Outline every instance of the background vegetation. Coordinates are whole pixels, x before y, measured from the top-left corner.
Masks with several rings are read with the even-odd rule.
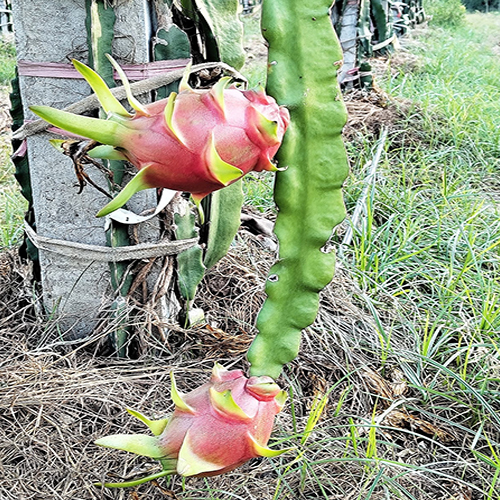
[[[499,405],[500,342],[500,215],[499,211],[500,129],[500,63],[497,34],[500,28],[500,14],[467,15],[452,2],[435,2],[429,12],[434,14],[434,29],[426,30],[405,46],[415,55],[396,67],[395,60],[378,83],[390,96],[405,104],[405,119],[393,130],[386,147],[386,154],[370,192],[365,223],[356,236],[349,263],[351,273],[357,276],[365,299],[379,319],[380,344],[378,348],[382,358],[401,355],[401,339],[409,347],[411,362],[403,362],[405,375],[427,408],[436,408],[434,400],[439,392],[440,408],[460,406],[465,410],[459,419],[448,419],[446,411],[439,411],[444,423],[451,427],[465,426],[472,439],[471,452],[484,463],[490,457],[492,478],[483,485],[483,498],[500,498],[498,456],[499,422],[483,403]],[[366,136],[348,144],[353,164],[351,181],[346,190],[350,211],[362,189],[366,163],[373,153],[372,143],[366,143]],[[490,451],[475,449],[476,439],[479,435]],[[438,391],[434,384],[438,379],[444,383]]]
[[[496,10],[500,9],[500,0],[462,0],[467,9],[471,11],[477,11],[486,12],[497,9]]]
[[[11,37],[0,38],[0,249],[16,246],[23,232],[20,228],[26,207],[24,198],[20,195],[17,184],[13,176],[14,168],[9,159],[11,151],[9,137],[9,111],[8,96],[10,80],[15,77],[15,48]]]
[[[466,14],[457,0],[427,2],[428,13],[434,16],[430,27],[415,32],[403,44],[403,50],[378,66],[376,93],[396,118],[373,128],[357,128],[346,141],[352,168],[345,192],[348,211],[352,213],[367,182],[367,163],[373,156],[382,125],[390,129],[381,160],[365,206],[366,216],[355,232],[352,245],[342,248],[335,293],[326,292],[317,324],[306,332],[303,357],[286,374],[291,400],[274,436],[278,446],[296,445],[297,452],[230,476],[226,483],[213,478],[166,486],[180,498],[249,498],[249,488],[256,487],[260,498],[341,498],[363,500],[390,498],[423,499],[500,500],[500,206],[500,52],[498,45],[500,14]],[[0,245],[3,250],[18,246],[24,207],[12,177],[7,140],[2,140],[0,151]],[[93,415],[102,435],[106,411],[111,420],[121,418],[121,401],[110,403],[127,369],[120,365],[109,396],[100,394],[101,382],[85,382],[96,391],[95,401],[106,401],[106,410],[99,402]],[[94,464],[77,462],[89,452],[90,429],[84,428],[83,454],[63,442],[49,449],[59,471],[71,461],[87,474]],[[247,201],[265,212],[271,209],[269,177],[247,181]],[[75,434],[73,410],[84,402],[73,402],[60,384],[46,407],[60,402],[69,417],[68,436]],[[13,45],[1,44],[0,51],[3,84],[13,75]],[[263,79],[265,62],[255,55],[246,69],[254,84]],[[254,278],[258,258],[254,248],[245,269],[245,286],[238,300],[248,296],[248,280]],[[48,350],[46,378],[57,377],[58,345],[56,341]],[[250,44],[260,43],[256,16],[244,19]],[[48,420],[39,419],[27,401],[26,425],[34,432]],[[23,325],[16,355],[5,355],[26,364],[25,334]],[[61,359],[82,369],[86,367],[69,349]],[[105,365],[101,359],[98,369],[91,367],[78,377],[87,381]],[[351,329],[337,324],[345,309],[352,317]],[[180,351],[179,360],[191,364],[192,351]],[[323,388],[315,397],[304,380]],[[166,382],[160,378],[148,391],[159,391]],[[143,397],[158,408],[158,400],[149,393]],[[69,455],[56,458],[60,446]],[[42,339],[51,339],[50,324]],[[33,344],[42,352],[40,336]],[[187,333],[178,333],[182,347]],[[367,373],[373,384],[361,382]],[[346,298],[344,304],[337,301],[342,292]],[[155,345],[156,353],[168,347]],[[52,418],[59,424],[57,408]]]

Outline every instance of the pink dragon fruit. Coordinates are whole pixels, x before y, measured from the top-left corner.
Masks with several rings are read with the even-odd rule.
[[[136,112],[132,116],[112,94],[102,79],[92,69],[77,61],[73,61],[75,67],[92,87],[107,115],[106,120],[76,115],[45,106],[32,106],[31,110],[46,121],[64,130],[95,141],[101,144],[89,153],[93,157],[113,159],[126,159],[140,171],[129,183],[97,216],[103,216],[121,207],[133,194],[143,189],[155,187],[189,192],[197,204],[208,194],[235,182],[250,171],[277,170],[271,160],[279,147],[289,121],[289,112],[283,107],[279,107],[273,98],[266,95],[263,89],[242,91],[234,87],[226,88],[231,78],[223,77],[211,90],[192,90],[187,83],[188,71],[179,88],[179,94],[171,93],[168,98],[144,106],[133,97],[126,76],[114,60],[110,57],[126,89],[129,102]]]
[[[118,434],[105,437],[95,441],[98,445],[127,451],[160,460],[164,470],[156,474],[129,483],[106,483],[108,487],[132,486],[170,474],[178,474],[184,476],[205,476],[225,473],[253,458],[261,456],[274,457],[289,450],[273,450],[266,447],[273,425],[275,415],[282,409],[287,396],[269,376],[246,378],[241,370],[228,370],[216,363],[209,382],[184,395],[177,390],[173,374],[171,394],[176,409],[170,418],[153,421],[133,410],[127,410],[147,425],[155,436]]]

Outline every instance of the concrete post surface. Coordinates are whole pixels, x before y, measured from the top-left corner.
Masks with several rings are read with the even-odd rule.
[[[79,195],[72,161],[54,149],[47,140],[54,135],[43,133],[28,138],[28,150],[37,232],[41,236],[74,242],[105,246],[104,220],[95,218],[95,213],[107,203],[108,199],[89,185]],[[99,311],[113,300],[107,263],[67,258],[51,252],[40,251],[44,308],[49,313],[56,313],[64,330],[71,329],[71,336],[83,337],[89,334],[96,325]],[[85,20],[86,15],[84,1],[57,0],[38,2],[31,0],[14,0],[13,7],[18,59],[39,62],[55,62],[68,63],[73,57],[85,62],[88,53]],[[149,62],[149,20],[147,0],[133,0],[120,3],[116,8],[117,17],[114,48],[117,58],[130,63]],[[32,105],[46,105],[62,108],[87,96],[92,91],[84,80],[28,77],[21,76],[20,84],[26,120],[35,118],[28,108]],[[134,198],[133,209],[140,211],[156,204],[156,194],[151,190]],[[158,237],[157,225],[149,224],[144,232],[145,241],[155,241]],[[106,178],[93,168],[88,168],[88,172],[96,183],[106,188]]]

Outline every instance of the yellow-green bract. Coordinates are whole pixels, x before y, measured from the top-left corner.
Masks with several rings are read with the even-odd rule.
[[[330,0],[264,0],[262,14],[263,35],[269,43],[267,92],[290,111],[291,122],[278,155],[279,165],[288,169],[276,175],[275,200],[279,210],[275,228],[279,241],[279,261],[272,267],[266,287],[267,299],[258,317],[257,326],[259,332],[249,351],[248,358],[251,364],[251,374],[278,377],[283,365],[296,358],[299,348],[301,331],[315,320],[319,304],[319,291],[331,281],[334,272],[335,254],[324,250],[335,226],[343,220],[345,213],[341,188],[349,170],[341,133],[347,117],[337,80],[337,72],[342,62],[342,52],[329,17]]]

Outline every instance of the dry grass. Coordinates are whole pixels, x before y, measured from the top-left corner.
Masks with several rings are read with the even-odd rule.
[[[358,142],[375,141],[380,135],[382,128],[386,128],[391,139],[391,148],[396,149],[404,144],[413,143],[421,143],[425,141],[425,136],[420,129],[422,119],[418,107],[412,101],[391,97],[377,84],[389,75],[393,76],[401,72],[416,71],[421,62],[411,51],[403,48],[389,57],[379,57],[370,60],[373,77],[373,89],[369,91],[357,89],[352,89],[343,94],[348,114],[348,121],[343,131],[343,136],[346,142]],[[415,44],[416,42],[412,40],[404,43],[408,44]]]
[[[128,493],[100,490],[92,486],[92,482],[101,479],[106,472],[120,481],[153,465],[143,459],[99,448],[91,443],[97,438],[110,433],[140,431],[139,426],[123,411],[126,405],[159,417],[163,416],[172,409],[169,393],[168,373],[174,368],[182,387],[193,386],[204,381],[215,359],[240,364],[254,332],[245,330],[242,325],[251,325],[264,297],[257,292],[246,308],[237,310],[237,303],[245,303],[245,299],[225,300],[243,292],[253,271],[256,291],[264,282],[264,269],[244,268],[247,259],[255,259],[257,246],[251,248],[242,242],[209,277],[200,297],[200,305],[210,302],[213,306],[210,313],[240,326],[231,334],[208,325],[192,330],[173,329],[167,332],[168,342],[163,352],[158,352],[158,342],[142,338],[141,343],[148,346],[139,360],[119,360],[102,356],[102,344],[107,332],[101,333],[79,345],[61,341],[58,329],[37,319],[28,288],[29,278],[27,266],[21,263],[14,252],[1,254],[0,269],[2,304],[0,311],[0,374],[0,417],[2,421],[0,428],[0,473],[3,479],[0,485],[0,499],[62,498],[67,499],[129,498]],[[255,461],[228,476],[210,479],[211,490],[229,491],[241,488],[249,492],[247,498],[271,498],[276,478],[269,463]],[[295,405],[302,407],[318,390],[324,390],[336,375],[335,363],[311,352],[294,369],[305,384]],[[200,498],[189,494],[204,488],[204,480],[192,479],[187,482],[184,494],[179,481],[172,482],[172,498]],[[141,486],[141,498],[169,498],[158,485]],[[278,427],[290,427],[290,416],[284,413]],[[273,256],[268,254],[265,260],[261,249],[260,261],[267,260],[266,267]],[[225,291],[222,295],[212,293],[215,286]],[[44,345],[40,345],[40,337],[45,338]]]
[[[340,266],[334,281],[323,293],[321,311],[315,326],[305,332],[300,357],[286,369],[281,384],[293,388],[293,397],[276,422],[275,439],[299,446],[304,456],[297,462],[295,452],[273,462],[254,460],[228,475],[206,479],[169,480],[123,491],[101,490],[91,485],[97,480],[125,480],[155,469],[155,464],[141,457],[96,447],[92,441],[107,434],[145,431],[123,410],[129,406],[159,418],[171,412],[168,373],[175,369],[181,388],[194,387],[205,380],[214,361],[241,366],[245,364],[243,356],[255,332],[252,326],[262,301],[264,278],[274,256],[245,232],[229,255],[208,275],[200,293],[198,306],[206,307],[212,324],[186,331],[177,327],[163,330],[168,342],[162,348],[136,320],[135,336],[144,348],[139,360],[122,360],[104,356],[108,328],[80,344],[64,342],[56,326],[39,320],[31,300],[28,269],[13,252],[0,255],[0,420],[0,499],[56,499],[188,499],[217,498],[265,499],[278,498],[358,498],[378,468],[365,456],[371,419],[378,417],[384,434],[378,446],[380,457],[407,465],[384,465],[384,475],[414,494],[414,498],[450,500],[442,494],[450,487],[458,488],[467,462],[457,459],[457,430],[443,429],[444,436],[454,436],[443,443],[436,434],[438,417],[425,411],[419,415],[411,401],[418,395],[411,392],[401,400],[394,381],[398,359],[387,361],[384,379],[380,374],[380,356],[377,334],[371,318],[359,305],[359,289]],[[326,410],[306,446],[299,445],[314,399],[333,387]],[[446,475],[452,478],[446,485],[424,469],[436,452],[447,458]],[[356,429],[358,452],[353,452],[352,429]],[[406,351],[404,339],[393,339]],[[371,498],[385,498],[376,489]],[[396,401],[396,413],[387,408]]]

